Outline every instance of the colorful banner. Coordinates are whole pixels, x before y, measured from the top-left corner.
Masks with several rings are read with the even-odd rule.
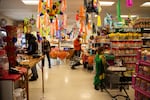
[[[126,0],[126,6],[128,7],[132,7],[133,5],[133,0]]]
[[[101,16],[99,14],[97,17],[97,26],[100,27],[101,27]]]
[[[120,0],[118,0],[117,5],[117,17],[119,22],[121,22],[121,13],[120,4]]]

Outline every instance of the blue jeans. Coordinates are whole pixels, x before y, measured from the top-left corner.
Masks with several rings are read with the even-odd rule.
[[[49,52],[45,52],[45,53],[42,54],[45,55],[46,55],[48,60],[49,66],[50,67],[51,67],[51,63],[50,59]],[[44,61],[45,63],[45,56],[44,59],[42,61],[42,66],[46,65],[45,64]]]
[[[32,77],[34,78],[38,78],[38,72],[37,74],[36,64],[35,66],[31,68],[32,74],[33,74]]]

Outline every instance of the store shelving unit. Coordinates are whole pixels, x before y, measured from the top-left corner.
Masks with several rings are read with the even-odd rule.
[[[134,40],[114,40],[110,41],[112,42],[112,53],[115,55],[116,59],[122,59],[124,64],[127,68],[127,70],[133,70],[135,68],[137,60],[136,59],[137,52],[140,48],[141,50],[142,40],[140,39],[134,39],[136,40],[132,39]]]
[[[150,96],[150,76],[149,72],[150,70],[147,71],[143,69],[146,69],[144,68],[150,69],[150,63],[149,61],[145,61],[140,59],[141,57],[140,55],[142,54],[138,53],[138,57],[136,57],[140,60],[136,63],[136,71],[134,76],[133,74],[132,81],[132,86],[135,90],[135,100],[149,100]]]
[[[142,37],[143,43],[142,48],[145,49],[149,49],[150,47],[150,28],[143,28],[142,31]]]

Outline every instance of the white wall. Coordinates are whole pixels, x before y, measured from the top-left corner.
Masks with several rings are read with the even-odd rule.
[[[2,15],[0,15],[0,19],[4,18],[5,20],[6,18],[7,24],[5,25],[13,25],[14,23],[15,22],[11,19]]]

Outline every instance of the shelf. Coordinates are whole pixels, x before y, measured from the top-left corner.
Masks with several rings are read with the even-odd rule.
[[[140,39],[135,39],[131,40],[111,40],[111,42],[142,42],[142,40]]]
[[[112,49],[140,49],[142,47],[112,47]]]
[[[1,78],[0,76],[0,80],[11,80],[15,81],[19,79],[21,76],[21,74],[9,74],[9,72],[7,71],[3,71],[3,73],[1,74],[3,74]]]
[[[150,48],[150,46],[144,45],[143,44],[142,48]]]
[[[145,75],[137,74],[137,78],[138,77],[145,80],[150,82],[150,79],[144,76]]]
[[[117,57],[125,57],[134,56],[138,56],[135,54],[127,54],[125,55],[114,55]]]
[[[91,43],[94,44],[111,44],[111,42],[94,42],[96,43]]]
[[[150,93],[139,88],[140,87],[133,86],[134,89],[144,95],[150,98]]]
[[[148,40],[146,39],[150,40],[150,37],[143,37],[141,38],[146,40]]]
[[[123,62],[126,64],[136,64],[136,62]]]
[[[139,61],[140,66],[141,65],[148,66],[150,67],[150,62],[141,60],[142,61]]]

